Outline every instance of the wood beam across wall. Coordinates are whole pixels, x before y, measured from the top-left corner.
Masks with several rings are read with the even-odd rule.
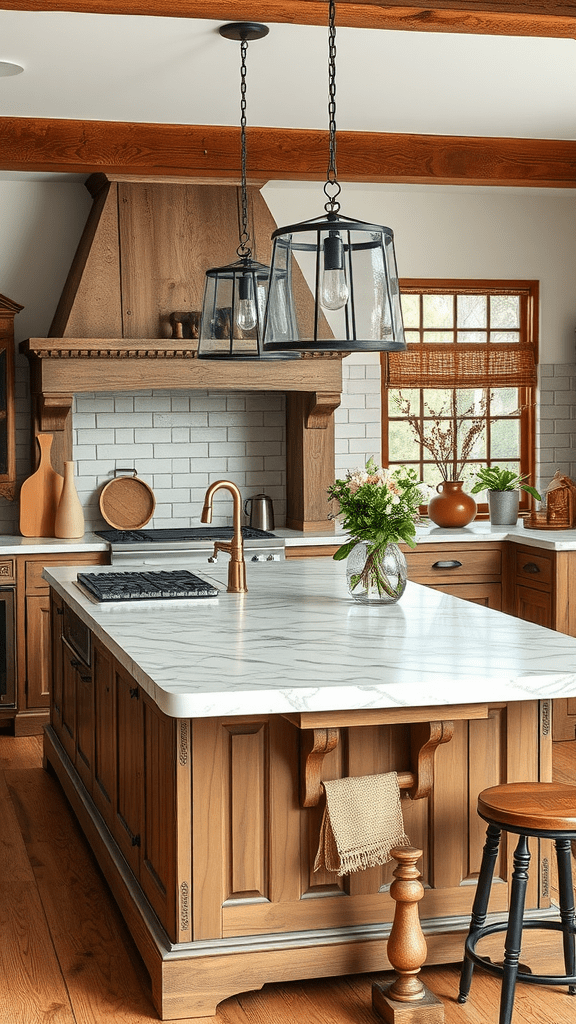
[[[342,27],[483,34],[569,38],[575,36],[576,3],[572,0],[456,0],[435,0],[433,6],[425,7],[417,0],[365,0],[361,3],[351,0],[338,0],[337,23]],[[3,0],[2,9],[30,11],[69,11],[95,14],[176,17],[227,21],[244,20],[311,25],[326,25],[326,3],[315,0],[48,0]]]
[[[201,181],[237,181],[239,176],[238,157],[239,129],[235,127],[88,121],[57,119],[0,117],[0,169],[15,171],[40,171],[88,173],[98,171],[150,180],[155,177]],[[339,131],[338,136],[338,164],[340,181],[457,185],[462,184],[576,188],[576,141],[570,140],[464,137]],[[249,128],[250,182],[261,185],[268,180],[325,180],[328,134],[322,130]]]

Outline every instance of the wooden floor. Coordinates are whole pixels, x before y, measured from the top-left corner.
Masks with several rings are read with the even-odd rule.
[[[144,1024],[158,1020],[151,1001],[147,976],[104,881],[56,781],[41,768],[41,737],[15,738],[0,731],[0,1024]],[[265,986],[261,991],[239,995],[220,1004],[216,1018],[195,1018],[196,1024],[375,1024],[379,1020],[371,1009],[371,982],[387,975],[360,975],[342,978]],[[429,988],[443,1000],[447,1024],[489,1024],[498,1020],[498,982],[476,971],[470,1001],[462,1007],[455,1002],[459,969],[455,966],[425,969],[422,975]],[[576,998],[569,997],[564,990],[518,986],[513,1024],[572,1024],[576,1019]],[[575,742],[555,744],[556,775],[559,781],[572,781],[576,756]]]

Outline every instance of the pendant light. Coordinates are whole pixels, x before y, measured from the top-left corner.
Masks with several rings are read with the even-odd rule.
[[[336,166],[336,54],[335,0],[329,0],[329,165],[324,191],[327,200],[324,216],[278,229],[272,234],[273,248],[268,296],[264,326],[263,348],[265,353],[284,351],[316,352],[333,351],[399,351],[406,350],[393,236],[390,228],[360,221],[341,215],[338,197],[341,191]]]
[[[237,252],[238,260],[232,264],[207,270],[199,334],[198,358],[242,359],[241,360],[262,358],[261,338],[268,287],[270,268],[252,259],[248,221],[248,204],[246,180],[246,85],[248,41],[264,38],[269,32],[267,25],[251,22],[240,22],[222,25],[218,30],[223,37],[240,41],[241,69],[241,222]],[[279,358],[291,358],[290,353],[282,353]],[[294,353],[292,358],[298,358],[300,354]]]

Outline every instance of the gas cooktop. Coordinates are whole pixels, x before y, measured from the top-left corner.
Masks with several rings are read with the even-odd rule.
[[[100,602],[149,600],[154,599],[182,599],[212,597],[217,597],[219,593],[218,589],[195,574],[186,570],[163,571],[88,573],[77,573],[77,582]]]
[[[183,541],[214,540],[228,540],[232,538],[234,532],[232,527],[203,526],[194,528],[119,530],[114,529],[110,530],[95,531],[97,535],[112,544],[148,543],[167,543]],[[242,527],[242,534],[244,539],[259,539],[274,538],[276,534],[250,527]]]

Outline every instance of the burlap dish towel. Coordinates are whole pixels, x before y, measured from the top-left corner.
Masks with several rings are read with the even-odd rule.
[[[319,846],[314,865],[315,872],[323,867],[330,871],[343,875],[377,865],[385,864],[391,860],[390,851],[392,847],[410,845],[409,838],[405,835],[397,773],[391,773],[355,778],[347,778],[323,782],[326,795],[326,805],[322,821]]]

